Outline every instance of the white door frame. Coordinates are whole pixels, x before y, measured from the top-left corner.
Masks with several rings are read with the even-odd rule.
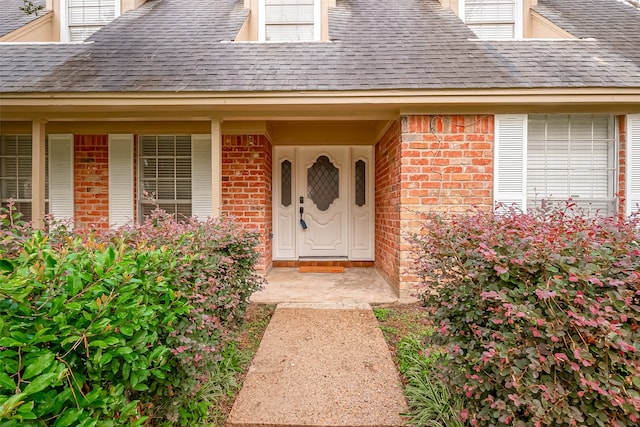
[[[374,195],[374,146],[339,146],[347,149],[348,166],[346,171],[347,181],[347,201],[346,210],[348,230],[346,234],[347,244],[347,259],[355,261],[374,261]],[[298,245],[301,230],[299,209],[301,205],[299,200],[300,192],[297,176],[299,151],[298,146],[273,146],[273,152],[272,221],[273,225],[273,260],[298,260],[300,255]],[[365,163],[365,194],[360,194],[357,205],[355,198],[355,165],[359,160]],[[283,198],[282,185],[283,165],[286,161],[289,164],[285,166],[285,173],[291,174],[291,182],[290,193]],[[314,146],[320,152],[327,152],[331,150],[332,146]]]

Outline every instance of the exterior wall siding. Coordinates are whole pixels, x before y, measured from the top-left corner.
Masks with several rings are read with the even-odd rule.
[[[90,230],[103,231],[109,229],[108,160],[108,135],[74,135],[74,172],[75,228],[81,230]]]
[[[462,212],[474,207],[485,210],[493,209],[493,173],[494,117],[489,115],[476,115],[456,116],[404,116],[401,120],[401,165],[400,180],[402,184],[399,200],[401,205],[399,234],[400,242],[400,296],[410,296],[420,285],[414,270],[415,261],[412,257],[411,248],[408,238],[411,234],[420,232],[425,215],[433,212],[446,213]]]
[[[222,157],[222,213],[231,216],[248,229],[259,233],[260,239],[258,250],[262,255],[257,269],[266,272],[271,268],[272,262],[272,167],[272,146],[266,137],[258,135],[228,136],[223,136]]]
[[[387,131],[375,147],[375,265],[379,271],[398,293],[400,289],[400,254],[399,250],[400,238],[400,203],[401,181],[401,169],[400,122],[396,120]]]

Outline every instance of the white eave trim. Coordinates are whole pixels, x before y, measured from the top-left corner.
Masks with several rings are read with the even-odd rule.
[[[545,105],[561,100],[568,103],[599,102],[604,103],[634,102],[640,105],[640,87],[636,88],[556,88],[520,89],[516,88],[496,89],[376,90],[315,91],[247,92],[197,92],[187,93],[165,92],[96,92],[74,93],[0,93],[0,104],[4,107],[15,105],[89,105],[97,100],[101,104],[111,101],[119,103],[131,100],[136,105],[158,105],[160,99],[171,105],[192,104],[230,105],[267,104],[274,102],[295,105],[306,104],[360,103],[364,101],[374,104],[386,104],[396,101],[402,104],[418,103],[423,104],[439,104],[445,102],[473,102],[480,103],[495,102],[499,103],[506,102],[523,104],[535,101]]]

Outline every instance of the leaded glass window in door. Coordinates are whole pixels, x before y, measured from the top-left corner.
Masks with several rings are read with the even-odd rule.
[[[284,160],[281,164],[281,202],[282,206],[287,207],[291,205],[292,201],[292,163],[288,160]]]
[[[357,206],[361,207],[366,204],[366,165],[363,160],[359,160],[355,162],[355,202]]]
[[[339,196],[339,169],[334,166],[330,159],[326,156],[320,156],[312,166],[307,171],[307,197],[312,200],[320,211],[327,211],[331,205]]]

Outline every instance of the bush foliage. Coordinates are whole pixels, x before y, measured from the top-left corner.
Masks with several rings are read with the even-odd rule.
[[[223,357],[250,294],[259,287],[260,281],[254,273],[257,236],[243,231],[228,220],[178,221],[158,210],[138,227],[120,230],[107,236],[79,235],[58,224],[50,233],[34,231],[20,225],[6,210],[2,215],[0,258],[0,426],[93,426],[167,424],[189,425],[205,417],[210,401],[203,394]],[[181,412],[182,407],[190,407],[190,413]]]
[[[405,425],[419,427],[463,427],[463,423],[459,418],[461,407],[461,399],[457,396],[451,395],[448,387],[439,380],[434,374],[444,361],[444,353],[436,349],[426,353],[422,347],[424,334],[411,334],[398,341],[397,354],[399,370],[406,380],[406,385],[404,391],[409,409],[408,413],[403,415],[406,417]]]
[[[640,423],[640,243],[637,220],[623,221],[615,218],[589,217],[575,211],[569,203],[564,211],[521,213],[513,211],[506,215],[479,212],[449,217],[435,216],[429,218],[422,233],[413,237],[420,273],[431,291],[423,294],[424,304],[431,308],[439,329],[432,339],[447,350],[448,360],[440,371],[441,379],[453,392],[467,397],[461,417],[472,425],[558,426],[563,425],[598,426],[631,426]]]

